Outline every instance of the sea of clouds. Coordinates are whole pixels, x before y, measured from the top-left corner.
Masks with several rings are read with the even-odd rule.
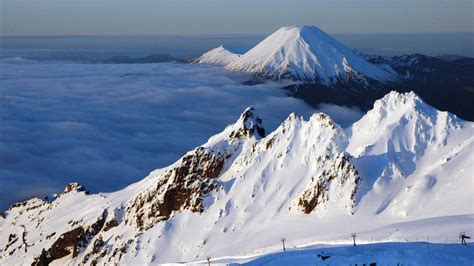
[[[247,106],[254,106],[261,117],[268,132],[274,129],[292,112],[308,117],[316,111],[326,112],[341,124],[347,125],[356,120],[363,114],[356,109],[331,105],[322,105],[320,110],[313,109],[300,100],[287,96],[280,83],[272,82],[255,85],[242,85],[252,77],[246,74],[225,72],[220,66],[174,63],[150,64],[84,64],[71,62],[35,61],[18,58],[0,60],[0,211],[5,210],[12,202],[59,192],[68,183],[76,180],[92,192],[117,190],[146,176],[150,171],[174,162],[187,151],[203,143],[211,136],[219,132],[228,124],[233,123]]]

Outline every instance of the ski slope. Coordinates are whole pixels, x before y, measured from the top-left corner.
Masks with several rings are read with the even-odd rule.
[[[389,243],[366,244],[354,246],[331,246],[315,248],[290,250],[286,252],[281,252],[263,256],[244,263],[230,263],[230,265],[336,265],[430,265],[472,265],[474,258],[474,246],[462,246],[458,244],[436,244],[424,242],[416,242],[410,243],[395,242]]]

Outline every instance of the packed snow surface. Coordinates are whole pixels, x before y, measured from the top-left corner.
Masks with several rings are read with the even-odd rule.
[[[253,108],[246,109],[235,123],[228,126],[201,146],[189,152],[174,164],[154,171],[141,181],[117,192],[87,195],[79,184],[71,184],[60,194],[47,200],[34,199],[12,206],[0,220],[0,264],[11,265],[51,260],[65,264],[91,263],[106,264],[149,264],[185,262],[194,263],[207,263],[206,257],[228,262],[251,258],[281,250],[281,237],[287,238],[286,247],[304,248],[322,244],[348,245],[352,242],[351,233],[356,233],[359,244],[383,242],[409,242],[458,243],[459,232],[474,235],[473,179],[474,145],[474,123],[464,121],[449,113],[439,111],[428,105],[412,92],[404,94],[393,92],[375,102],[374,108],[349,128],[342,128],[324,113],[314,114],[308,121],[292,113],[274,132],[265,132],[263,120]],[[391,256],[402,259],[399,254],[406,246],[379,246],[359,247],[362,253],[346,248],[327,250],[334,254],[334,261],[344,263],[375,249],[374,256]],[[461,264],[471,257],[463,253],[459,255],[454,247],[446,247],[446,252],[461,256]],[[447,257],[433,255],[425,262],[450,261]],[[424,261],[423,256],[404,251],[414,255],[414,261]],[[285,252],[282,261],[290,261]],[[65,258],[71,251],[75,251],[72,257]],[[444,249],[437,245],[433,250]]]
[[[242,56],[227,65],[226,69],[234,71],[244,71],[275,79],[286,78],[311,82],[320,82],[327,85],[331,85],[339,81],[345,81],[352,80],[365,83],[370,79],[385,82],[396,80],[396,75],[392,72],[371,63],[320,29],[314,26],[295,26],[280,28]]]
[[[321,245],[317,248],[290,250],[286,252],[281,252],[263,256],[245,263],[232,265],[339,265],[418,265],[422,266],[427,265],[435,265],[439,266],[454,265],[471,265],[474,261],[474,246],[462,246],[458,244],[435,244],[423,242],[409,243],[383,243],[348,246],[325,247]]]

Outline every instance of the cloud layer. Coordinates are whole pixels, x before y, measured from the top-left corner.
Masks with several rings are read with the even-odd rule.
[[[36,62],[21,60],[0,62],[0,188],[0,210],[6,209],[12,202],[36,196],[59,192],[68,182],[77,181],[93,192],[116,190],[144,177],[152,170],[172,163],[189,150],[203,143],[212,135],[219,132],[228,124],[234,122],[246,106],[254,106],[264,120],[264,124],[269,131],[275,129],[291,111],[307,117],[315,111],[299,100],[286,96],[278,84],[272,82],[251,86],[241,84],[251,77],[244,74],[226,72],[221,67],[191,64],[106,65],[57,62]],[[325,104],[321,109],[333,116],[335,120],[346,124],[360,117],[360,111]]]

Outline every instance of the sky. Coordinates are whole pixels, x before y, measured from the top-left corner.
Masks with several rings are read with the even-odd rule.
[[[0,0],[1,16],[1,35],[156,35],[179,34],[254,34],[269,33],[282,26],[308,24],[317,25],[330,33],[406,33],[473,32],[474,0],[290,0],[132,0]]]

